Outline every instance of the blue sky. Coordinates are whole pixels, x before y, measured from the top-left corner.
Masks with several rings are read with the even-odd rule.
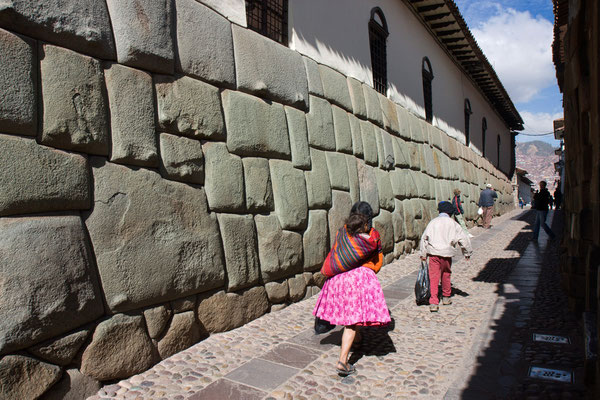
[[[523,134],[538,134],[552,131],[552,120],[563,116],[562,97],[557,86],[554,67],[552,60],[553,21],[552,0],[454,0],[457,5],[479,45],[499,76],[525,123],[525,128],[516,140],[522,142],[534,140],[543,140],[555,146],[559,144],[552,135],[540,136],[529,136]]]

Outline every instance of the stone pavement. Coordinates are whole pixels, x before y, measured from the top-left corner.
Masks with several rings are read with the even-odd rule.
[[[388,398],[392,399],[527,398],[581,398],[584,390],[580,383],[581,347],[576,324],[561,300],[556,271],[556,241],[548,243],[542,231],[539,244],[531,242],[532,213],[516,210],[494,220],[492,229],[472,228],[474,255],[468,262],[458,256],[453,266],[453,305],[440,307],[439,313],[430,313],[427,307],[415,306],[413,290],[419,258],[413,254],[384,267],[379,276],[393,320],[387,328],[367,328],[363,330],[363,342],[351,354],[351,363],[356,364],[357,374],[344,378],[338,376],[334,368],[338,357],[341,328],[322,335],[314,335],[312,311],[317,296],[260,318],[238,329],[214,335],[190,348],[163,361],[144,373],[101,389],[91,400],[112,398],[129,399],[338,399]],[[574,373],[574,383],[554,383],[550,380],[526,378],[531,367],[552,367]],[[569,335],[570,344],[532,342],[532,333]]]

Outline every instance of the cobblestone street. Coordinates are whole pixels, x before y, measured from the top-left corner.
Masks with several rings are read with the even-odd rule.
[[[568,309],[558,281],[558,240],[550,241],[543,231],[537,244],[531,241],[532,212],[516,210],[494,220],[491,230],[472,228],[474,253],[470,262],[458,256],[453,263],[453,305],[441,306],[438,313],[430,313],[428,306],[415,306],[413,289],[420,258],[413,254],[384,267],[379,276],[393,320],[389,327],[363,329],[363,342],[352,351],[350,362],[355,364],[358,373],[345,378],[338,376],[335,370],[341,336],[340,328],[322,335],[314,335],[312,311],[316,296],[260,318],[234,331],[214,335],[192,347],[163,361],[144,373],[103,388],[93,399],[321,399],[423,398],[428,399],[583,398],[585,390],[582,382],[583,346],[579,327]],[[562,376],[567,382],[556,381],[561,374],[541,373],[543,379],[527,377],[537,368],[553,368],[565,372]],[[562,232],[562,222],[559,213],[550,212],[553,231]],[[550,342],[534,341],[534,334],[553,335]],[[569,342],[561,344],[557,336],[566,337]]]

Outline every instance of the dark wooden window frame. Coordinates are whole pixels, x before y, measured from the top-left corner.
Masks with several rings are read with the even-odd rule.
[[[424,105],[425,109],[426,119],[430,124],[433,119],[432,89],[432,81],[434,77],[433,71],[430,60],[426,57],[423,57],[422,62],[422,77],[423,85]]]
[[[249,29],[253,30],[285,46],[288,46],[288,0],[245,0],[247,25]]]
[[[464,103],[464,108],[465,130],[465,135],[466,145],[469,146],[470,142],[470,117],[473,112],[472,113],[471,105],[469,99],[465,98]]]
[[[376,91],[387,96],[387,54],[386,41],[389,34],[387,23],[382,10],[378,7],[374,7],[371,11],[370,19],[368,24],[370,49],[372,73],[373,77],[373,86]],[[378,17],[381,23],[377,21],[376,16]]]
[[[482,156],[485,157],[486,136],[486,132],[488,127],[487,125],[487,121],[485,117],[483,117],[482,120]]]
[[[497,168],[500,169],[500,153],[501,139],[499,133],[497,136]]]

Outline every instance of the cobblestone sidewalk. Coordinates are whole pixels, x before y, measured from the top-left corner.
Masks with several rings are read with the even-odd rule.
[[[419,260],[415,253],[384,267],[378,276],[383,287],[393,320],[388,328],[369,328],[364,331],[363,342],[351,354],[351,362],[356,364],[357,374],[344,378],[339,377],[335,370],[341,336],[340,328],[323,335],[314,335],[312,311],[317,297],[292,305],[280,311],[268,314],[236,330],[214,335],[192,347],[163,361],[144,373],[101,389],[91,400],[112,398],[127,399],[345,399],[382,398],[401,399],[424,398],[428,399],[457,398],[473,389],[480,372],[476,362],[486,350],[492,328],[489,323],[503,314],[502,303],[507,290],[519,292],[520,282],[504,283],[518,267],[524,255],[535,261],[542,257],[546,244],[540,245],[537,253],[527,255],[526,250],[531,246],[529,224],[521,209],[494,219],[492,229],[472,228],[474,253],[470,262],[458,257],[453,264],[453,305],[440,307],[439,313],[430,313],[428,307],[415,306],[413,291]],[[524,393],[515,376],[504,386],[499,386],[508,393]],[[534,293],[538,280],[523,282],[527,289],[522,293]],[[491,396],[478,398],[503,398],[500,392]]]

